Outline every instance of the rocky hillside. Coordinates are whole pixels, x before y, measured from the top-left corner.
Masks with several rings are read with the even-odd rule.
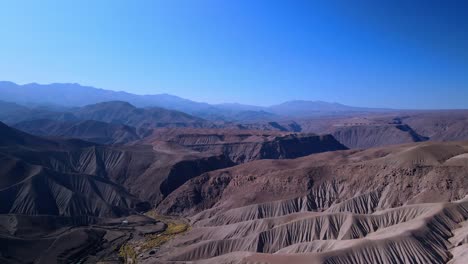
[[[341,126],[337,126],[328,131],[341,143],[350,148],[369,148],[377,146],[397,145],[405,143],[426,141],[430,138],[417,134],[409,125],[389,124],[378,124],[374,125],[361,125]]]
[[[47,139],[27,134],[0,123],[0,150],[2,169],[0,195],[4,202],[1,207],[1,213],[9,213],[33,215],[39,214],[73,216],[81,215],[104,216],[115,216],[127,214],[141,202],[155,204],[187,180],[204,172],[234,165],[226,157],[197,153],[183,149],[173,149],[160,146],[157,151],[150,146],[104,146],[77,140]]]
[[[31,127],[33,124],[40,125],[36,120],[45,120],[63,122],[74,122],[91,120],[114,124],[126,125],[137,128],[176,127],[212,127],[213,124],[200,118],[181,112],[157,107],[145,108],[138,108],[126,102],[120,101],[115,101],[105,102],[73,108],[57,107],[26,107],[11,103],[0,101],[0,110],[4,111],[0,116],[0,121],[13,125],[24,122],[34,121],[27,126]],[[41,130],[41,127],[36,128]]]
[[[298,134],[270,131],[246,130],[248,131],[234,130],[206,130],[194,129],[190,130],[176,129],[155,130],[153,134],[143,141],[150,142],[161,140],[171,142],[199,152],[208,153],[215,153],[224,155],[228,157],[235,163],[243,163],[255,160],[264,159],[286,159],[295,158],[321,152],[347,149],[330,135],[319,136],[314,134]]]
[[[327,208],[335,202],[354,197],[358,193],[367,193],[381,189],[387,189],[386,195],[379,205],[381,209],[404,204],[408,201],[419,202],[434,199],[438,201],[456,200],[462,198],[468,181],[468,163],[464,164],[468,151],[467,143],[421,143],[356,151],[343,151],[322,153],[291,160],[265,160],[252,162],[227,169],[207,173],[186,183],[169,197],[159,208],[165,212],[192,212],[210,208],[214,205],[219,209],[243,206],[253,203],[260,203],[295,196],[300,193],[305,194],[311,191],[325,192],[330,197],[326,203],[318,206]],[[210,193],[208,200],[197,198],[198,203],[189,202],[191,197],[181,193],[195,194],[199,197],[204,197],[205,190]],[[185,201],[185,205],[177,206],[179,199]],[[451,192],[446,192],[446,187],[450,187]],[[262,192],[254,191],[261,188]]]
[[[132,145],[102,145],[74,139],[51,139],[31,135],[1,124],[0,152],[4,160],[2,169],[4,173],[3,197],[9,202],[4,204],[2,213],[69,215],[119,215],[127,213],[143,201],[148,206],[156,205],[187,181],[205,172],[228,167],[255,159],[274,158],[291,158],[312,153],[345,148],[330,136],[316,136],[302,137],[295,135],[282,135],[236,134],[227,135],[221,142],[206,142],[213,139],[207,134],[201,137],[176,136],[180,141],[153,141],[151,145],[136,143]],[[205,142],[204,146],[189,146],[189,142]],[[103,200],[102,206],[92,202],[96,196]],[[38,195],[42,189],[47,195]],[[119,209],[109,209],[117,206]],[[114,129],[113,133],[120,132]],[[19,205],[27,202],[27,205]]]
[[[118,216],[126,214],[138,204],[138,199],[123,188],[102,175],[92,174],[90,169],[75,170],[71,167],[83,165],[71,161],[73,154],[69,152],[73,150],[79,151],[94,148],[90,143],[74,140],[49,140],[33,136],[8,127],[0,122],[0,132],[2,136],[0,142],[1,173],[0,178],[0,196],[3,202],[0,208],[0,213],[35,215],[52,215],[75,216],[87,215],[94,216]]]
[[[123,144],[137,140],[151,132],[151,130],[143,129],[137,129],[130,126],[119,124],[115,124],[92,120],[78,121],[67,121],[63,122],[49,119],[36,119],[38,120],[25,121],[15,124],[14,127],[18,129],[35,135],[44,136],[49,136],[65,138],[75,138],[97,143],[106,144]]]
[[[346,116],[314,118],[298,120],[301,132],[310,132],[322,134],[331,134],[339,141],[349,148],[366,148],[407,143],[426,141],[453,141],[468,140],[468,134],[466,129],[468,126],[468,111],[464,110],[443,110],[439,111],[404,111],[389,113],[375,114],[362,114],[355,116],[346,117]]]
[[[179,127],[201,127],[208,126],[209,122],[182,112],[157,107],[145,108],[138,108],[126,102],[118,101],[111,101],[84,106],[72,112],[73,114],[82,120],[93,120],[118,124],[123,124],[139,128],[141,127],[148,128],[172,126]]]
[[[462,252],[466,246],[468,206],[465,196],[468,191],[468,142],[434,143],[427,142],[382,148],[328,152],[291,160],[261,160],[204,174],[187,182],[169,196],[157,209],[161,213],[184,215],[190,217],[193,227],[189,233],[176,239],[159,251],[156,259],[162,263],[193,261],[201,263],[283,263],[287,261],[293,263],[366,263],[377,258],[379,263],[453,263],[463,263],[464,259]],[[403,262],[401,258],[413,260]]]

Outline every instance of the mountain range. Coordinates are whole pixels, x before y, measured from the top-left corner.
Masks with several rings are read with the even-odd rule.
[[[121,91],[116,91],[100,89],[89,86],[84,86],[74,83],[54,83],[45,85],[34,83],[19,85],[12,82],[2,81],[0,84],[0,100],[11,102],[15,102],[22,105],[33,106],[77,107],[109,101],[124,101],[129,103],[138,107],[158,107],[180,111],[209,120],[238,121],[248,121],[269,120],[290,117],[302,117],[343,114],[390,111],[390,109],[383,109],[347,106],[342,104],[319,101],[306,101],[302,100],[290,101],[267,107],[240,104],[236,103],[212,104],[197,102],[172,95],[165,94],[143,95],[139,95]]]

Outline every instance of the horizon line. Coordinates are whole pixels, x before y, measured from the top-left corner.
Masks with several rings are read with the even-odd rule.
[[[181,96],[168,93],[162,93],[144,94],[131,92],[124,90],[117,90],[97,87],[92,85],[83,84],[78,82],[52,82],[48,83],[30,82],[22,83],[13,81],[5,80],[0,80],[0,83],[10,83],[18,86],[37,85],[41,86],[56,85],[72,85],[99,90],[115,92],[116,93],[125,93],[138,96],[158,96],[163,95],[167,96],[176,97],[180,99],[187,100],[196,103],[206,104],[215,106],[228,104],[255,107],[268,108],[292,102],[306,102],[317,103],[338,104],[343,106],[361,108],[377,109],[395,111],[418,111],[451,110],[468,110],[468,108],[406,108],[390,107],[380,106],[376,107],[368,106],[360,106],[344,104],[339,102],[328,101],[322,100],[313,100],[295,99],[284,101],[274,104],[267,105],[261,104],[248,104],[230,101],[227,101],[215,103],[211,103],[203,101],[198,101]],[[119,100],[111,100],[107,101],[103,101],[101,102],[117,101],[121,101]]]

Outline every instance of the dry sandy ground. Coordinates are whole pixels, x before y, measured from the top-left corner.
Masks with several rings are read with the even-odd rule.
[[[466,244],[468,237],[467,221],[468,213],[468,200],[462,200],[450,203],[433,203],[410,205],[367,213],[354,213],[353,206],[357,212],[364,199],[357,198],[346,202],[353,205],[348,207],[338,205],[319,213],[308,212],[305,206],[297,212],[275,217],[259,218],[227,224],[206,221],[198,222],[189,233],[174,240],[160,254],[159,259],[150,259],[144,263],[282,263],[392,263],[467,263]]]
[[[168,243],[158,252],[156,257],[144,260],[143,263],[285,263],[291,264],[315,263],[349,264],[364,263],[468,263],[467,253],[468,231],[468,200],[466,196],[468,188],[468,142],[437,143],[426,142],[383,148],[332,152],[313,155],[292,160],[264,160],[207,173],[189,181],[169,196],[157,209],[162,212],[189,216],[193,225],[190,231]]]

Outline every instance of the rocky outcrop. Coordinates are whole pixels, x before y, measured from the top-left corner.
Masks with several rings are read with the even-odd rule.
[[[276,132],[258,131],[220,130],[191,130],[187,131],[170,129],[170,130],[157,131],[145,141],[150,142],[157,139],[172,142],[185,147],[199,152],[221,154],[227,156],[235,163],[243,163],[261,159],[290,159],[327,151],[342,150],[346,148],[330,135],[298,134]]]
[[[383,125],[372,125],[334,127],[330,132],[339,142],[350,148],[369,148],[377,146],[395,145],[399,144],[425,141],[429,139],[416,133],[412,128],[407,125],[400,125],[387,124]]]

